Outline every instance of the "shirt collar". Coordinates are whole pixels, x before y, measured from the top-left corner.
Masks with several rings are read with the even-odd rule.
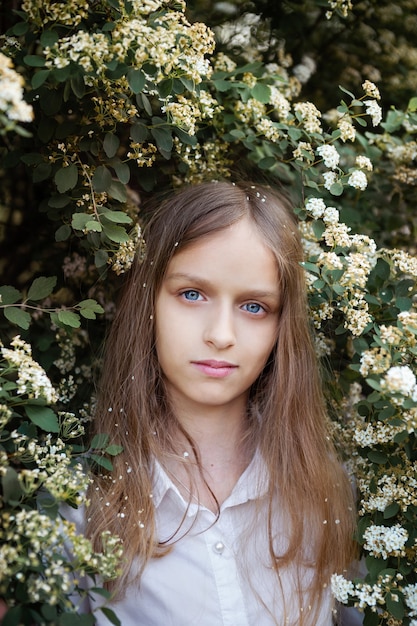
[[[221,506],[221,510],[230,507],[239,505],[251,500],[260,499],[266,495],[268,487],[268,474],[266,465],[259,451],[257,450],[250,463],[239,478],[230,495]],[[183,499],[178,489],[156,458],[153,469],[153,502],[157,509],[169,491],[173,492],[178,498]],[[191,507],[194,511],[195,506],[191,506],[190,511],[191,514]]]

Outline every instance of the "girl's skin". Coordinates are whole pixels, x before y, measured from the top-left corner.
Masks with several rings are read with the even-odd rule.
[[[249,460],[240,443],[245,430],[248,390],[264,368],[276,340],[280,297],[277,265],[272,253],[264,243],[253,222],[244,217],[226,229],[198,241],[175,255],[170,262],[156,302],[156,343],[158,358],[164,375],[167,392],[178,420],[198,446],[207,486],[201,480],[197,482],[199,501],[215,511],[215,504],[208,490],[208,485],[220,505],[226,499]],[[188,479],[181,464],[172,462],[172,474],[180,478],[179,488]]]

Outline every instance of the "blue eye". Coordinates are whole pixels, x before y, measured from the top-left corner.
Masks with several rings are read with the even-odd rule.
[[[260,304],[252,302],[253,303],[248,303],[244,305],[244,309],[250,313],[255,314],[266,311],[264,309]]]
[[[186,300],[193,301],[197,301],[200,297],[200,293],[196,290],[187,290],[182,293],[182,294]]]

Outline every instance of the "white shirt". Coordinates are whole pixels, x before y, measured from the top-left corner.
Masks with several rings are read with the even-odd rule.
[[[261,506],[260,520],[267,520],[262,514],[267,509],[265,469],[258,454],[239,479],[231,494],[222,505],[219,519],[213,512],[196,504],[188,505],[163,469],[156,463],[156,481],[153,496],[156,509],[158,536],[160,541],[172,540],[173,549],[165,557],[152,559],[146,567],[139,585],[130,585],[121,601],[106,605],[115,611],[123,626],[272,626],[298,623],[300,603],[296,594],[292,567],[281,571],[281,584],[276,574],[268,565],[268,542],[266,524],[260,523],[253,527],[252,521],[257,504]],[[326,592],[315,626],[331,626],[333,605],[330,592]],[[282,531],[282,519],[277,515],[275,547],[285,546],[285,535]],[[111,623],[99,609],[95,614],[97,626],[110,626]],[[305,569],[304,576],[307,582],[314,575],[314,571]],[[184,516],[186,520],[176,535],[180,521]],[[250,534],[244,534],[249,524]],[[306,605],[302,611],[309,611]]]

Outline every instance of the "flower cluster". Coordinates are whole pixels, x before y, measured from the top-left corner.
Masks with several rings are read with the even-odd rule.
[[[16,336],[11,342],[12,348],[1,347],[0,350],[3,357],[9,364],[9,365],[17,370],[17,394],[36,399],[42,398],[48,403],[52,403],[56,401],[57,397],[56,393],[45,371],[32,357],[32,351],[31,346],[22,340],[20,336]]]
[[[105,538],[103,554],[94,553],[90,542],[82,536],[78,535],[74,524],[65,520],[60,521],[35,510],[21,510],[15,513],[3,510],[1,514],[0,577],[0,593],[4,596],[12,579],[17,579],[20,585],[25,584],[29,602],[35,604],[63,605],[67,611],[70,607],[69,597],[78,587],[79,576],[99,572],[105,581],[113,578],[117,573],[121,556],[120,542],[115,538]],[[73,549],[74,557],[72,561],[68,560],[67,551],[69,546]],[[43,574],[39,575],[41,560]],[[14,604],[16,599],[7,599]]]
[[[30,122],[33,118],[33,110],[31,106],[24,101],[23,96],[24,81],[21,75],[13,69],[13,64],[10,58],[0,52],[0,124],[7,129],[9,125],[8,121]]]
[[[85,72],[84,80],[88,86],[104,88],[111,95],[116,87],[113,80],[106,78],[106,70],[109,64],[129,60],[133,67],[141,68],[148,63],[156,73],[147,77],[157,83],[172,74],[193,80],[197,84],[212,71],[206,55],[212,53],[214,48],[214,39],[210,29],[200,23],[190,24],[186,19],[183,11],[165,11],[153,22],[146,20],[152,6],[143,7],[141,2],[132,3],[131,12],[127,13],[121,2],[120,9],[122,16],[110,33],[79,31],[72,35],[60,39],[52,46],[45,48],[46,66],[50,68],[64,68],[72,64],[79,65]],[[155,10],[162,8],[165,2],[155,3]],[[118,89],[122,94],[124,81],[118,83]]]
[[[130,238],[128,242],[122,242],[111,261],[111,265],[114,272],[119,275],[127,271],[131,266],[136,256],[140,259],[143,258],[145,247],[145,243],[143,239],[140,225],[138,223],[134,228]]]
[[[31,21],[39,26],[43,27],[49,23],[59,23],[64,24],[68,27],[77,26],[84,19],[88,17],[89,4],[87,0],[74,0],[55,2],[48,0],[23,0],[21,9],[26,12]]]
[[[0,406],[0,476],[2,480],[2,492],[0,499],[0,595],[11,609],[22,601],[33,623],[37,621],[36,612],[44,606],[54,607],[54,615],[77,612],[70,598],[75,591],[82,597],[87,592],[78,588],[80,576],[101,576],[104,581],[117,576],[122,550],[119,538],[108,535],[104,538],[102,552],[95,553],[89,540],[81,535],[72,522],[68,521],[63,504],[78,508],[87,506],[86,492],[91,480],[87,468],[88,453],[79,444],[79,437],[84,435],[83,419],[73,413],[56,409],[55,403],[59,401],[59,395],[43,368],[33,359],[31,346],[18,336],[11,340],[10,348],[1,347],[0,370],[0,382],[3,402]],[[56,359],[56,366],[69,378],[68,372],[75,369],[75,355],[62,330],[58,336],[62,351],[60,358]],[[19,600],[19,590],[25,588],[25,600]],[[72,554],[70,559],[68,550],[70,545]]]
[[[340,12],[343,17],[345,17],[349,14],[347,13],[352,10],[352,4],[351,0],[328,0],[328,4],[330,5],[330,9],[326,13],[327,20],[332,18],[334,12]]]
[[[384,559],[388,558],[388,554],[395,556],[405,556],[405,546],[408,540],[408,532],[397,523],[393,526],[388,527],[380,525],[370,525],[365,531],[363,537],[365,541],[364,547],[371,555],[379,557],[380,556]]]

